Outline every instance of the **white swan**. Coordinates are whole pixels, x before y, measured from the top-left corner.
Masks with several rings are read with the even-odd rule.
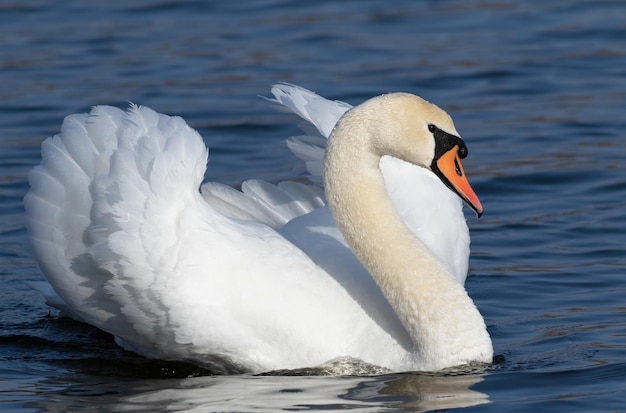
[[[337,357],[348,356],[394,370],[436,370],[472,362],[491,362],[493,350],[484,321],[463,287],[467,266],[469,237],[457,194],[480,214],[483,208],[466,180],[460,162],[467,150],[447,113],[413,95],[398,93],[372,98],[344,114],[329,139],[323,173],[319,167],[326,142],[309,138],[291,140],[290,147],[307,162],[314,179],[323,176],[324,190],[299,183],[282,183],[276,186],[252,180],[243,184],[244,193],[216,184],[206,184],[198,191],[206,169],[207,149],[199,135],[180,118],[164,116],[144,107],[132,107],[127,113],[112,107],[96,107],[88,114],[67,116],[60,134],[42,143],[42,162],[29,174],[30,190],[24,199],[29,236],[39,267],[71,314],[116,336],[120,344],[148,357],[191,361],[219,372],[254,372],[319,365]],[[280,84],[273,89],[276,100],[314,123],[323,135],[328,134],[349,105],[330,102],[304,89]],[[327,197],[334,221],[324,201]]]

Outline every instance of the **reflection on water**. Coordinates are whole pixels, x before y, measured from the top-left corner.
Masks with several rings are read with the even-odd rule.
[[[274,412],[278,410],[319,410],[328,411],[343,410],[376,411],[399,408],[417,412],[465,407],[488,403],[487,396],[470,388],[484,379],[480,374],[455,376],[410,374],[395,375],[370,377],[346,377],[224,376],[163,380],[146,380],[130,382],[84,384],[72,386],[29,404],[29,406],[51,412],[64,411],[71,405],[72,411],[243,411]]]

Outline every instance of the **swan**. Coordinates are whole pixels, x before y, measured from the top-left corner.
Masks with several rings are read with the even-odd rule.
[[[311,122],[323,137],[293,137],[287,144],[307,164],[313,183],[283,182],[276,185],[252,180],[244,182],[241,191],[211,181],[202,185],[209,153],[201,137],[180,118],[167,116],[132,104],[128,110],[96,105],[89,114],[74,114],[65,118],[60,133],[42,142],[42,162],[29,173],[30,189],[24,199],[26,225],[34,256],[49,285],[40,288],[53,305],[63,308],[72,316],[114,335],[118,344],[149,358],[187,361],[220,373],[259,372],[315,366],[348,356],[392,371],[434,371],[475,362],[490,363],[494,352],[483,318],[463,287],[467,269],[469,237],[462,211],[462,200],[480,216],[483,207],[467,180],[460,161],[468,152],[450,117],[441,109],[410,93],[391,93],[374,97],[355,107],[325,99],[305,89],[285,84],[273,86],[274,101]]]

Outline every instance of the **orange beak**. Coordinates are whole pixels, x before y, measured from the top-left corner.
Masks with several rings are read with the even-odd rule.
[[[476,213],[479,218],[483,214],[483,209],[482,204],[468,182],[463,169],[458,152],[460,147],[456,145],[443,154],[433,163],[434,171],[447,186],[461,197]]]

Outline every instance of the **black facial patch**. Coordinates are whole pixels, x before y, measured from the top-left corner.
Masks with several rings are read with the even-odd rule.
[[[460,137],[450,134],[440,129],[433,124],[429,124],[428,127],[429,131],[433,134],[435,141],[435,155],[431,164],[431,169],[441,180],[448,188],[462,197],[462,196],[454,187],[447,177],[442,173],[437,164],[437,162],[441,156],[447,152],[455,146],[459,147],[458,152],[459,158],[465,158],[468,152],[465,144]],[[456,173],[460,176],[462,175],[456,159],[455,160]]]
[[[440,129],[433,124],[429,124],[428,127],[429,131],[433,134],[435,141],[435,155],[431,165],[431,170],[439,177],[443,184],[459,196],[476,212],[478,217],[481,217],[482,211],[479,212],[473,204],[468,199],[464,194],[455,188],[446,175],[441,172],[437,163],[442,156],[456,146],[458,146],[458,157],[463,158],[467,157],[468,151],[466,145],[460,137],[448,133]],[[460,177],[464,176],[463,175],[458,159],[454,157],[455,172]]]
[[[435,155],[433,161],[434,164],[441,156],[455,146],[459,146],[458,154],[461,159],[465,158],[467,156],[468,152],[466,145],[460,137],[450,134],[442,130],[433,124],[429,124],[428,128],[433,134],[435,141]]]

